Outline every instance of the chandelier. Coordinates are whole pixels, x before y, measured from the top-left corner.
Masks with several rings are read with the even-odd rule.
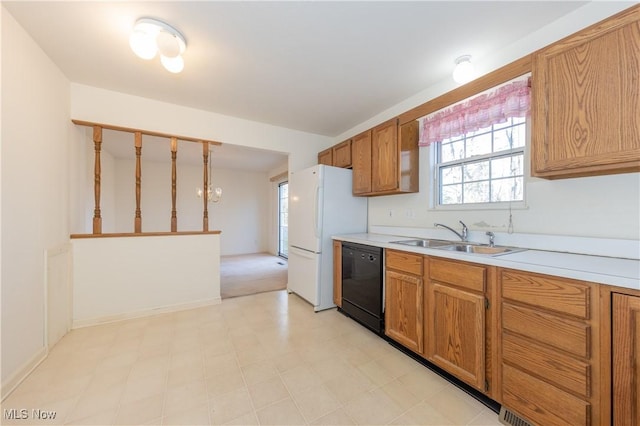
[[[196,193],[198,198],[202,198],[206,193],[207,201],[211,203],[217,203],[221,200],[222,194],[222,188],[218,187],[213,187],[211,183],[212,170],[212,150],[209,151],[208,172],[208,179],[209,183],[205,191],[199,187],[196,188]]]

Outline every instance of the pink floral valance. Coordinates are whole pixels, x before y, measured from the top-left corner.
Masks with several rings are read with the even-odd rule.
[[[437,112],[425,117],[422,121],[422,125],[419,146],[428,146],[433,143],[481,129],[491,125],[505,122],[508,118],[528,116],[530,109],[530,88],[529,77],[505,84],[492,91],[482,94],[463,102]]]

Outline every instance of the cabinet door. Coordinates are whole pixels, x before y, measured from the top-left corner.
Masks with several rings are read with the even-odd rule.
[[[399,165],[399,173],[400,185],[399,189],[403,192],[419,192],[419,148],[418,144],[419,134],[419,122],[415,120],[399,126],[399,145],[400,151],[399,156],[400,160]]]
[[[640,87],[640,7],[635,7],[615,17],[577,33],[534,54],[532,74],[532,116],[533,120],[532,143],[533,175],[555,178],[635,171],[640,169]]]
[[[613,326],[612,342],[613,350],[612,356],[613,372],[613,422],[614,426],[640,425],[640,297],[618,294],[613,294],[612,318]]]
[[[333,154],[333,165],[336,167],[348,168],[352,166],[351,145],[351,140],[348,140],[336,145],[332,148]]]
[[[386,335],[414,352],[423,353],[423,332],[422,328],[423,320],[423,280],[419,277],[387,270],[386,274],[385,299],[385,331]]]
[[[372,188],[371,173],[371,131],[367,131],[353,138],[352,143],[352,159],[353,181],[353,194],[358,195],[370,193]]]
[[[341,241],[334,240],[333,243],[333,301],[336,306],[341,307],[342,295],[342,250]]]
[[[372,131],[372,156],[371,160],[372,168],[372,192],[392,191],[399,188],[399,175],[398,166],[399,160],[398,137],[398,131],[397,118],[386,122],[376,127]]]
[[[333,165],[333,152],[331,148],[327,149],[318,153],[318,164],[321,164],[331,166]]]
[[[485,390],[485,296],[473,293],[431,281],[429,289],[429,311],[430,319],[427,334],[429,340],[427,358],[431,361],[467,383],[483,391]]]

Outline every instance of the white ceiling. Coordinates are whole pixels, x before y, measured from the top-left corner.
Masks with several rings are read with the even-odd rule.
[[[577,1],[352,1],[295,1],[273,2],[216,1],[62,2],[2,1],[4,5],[71,81],[256,121],[328,136],[336,136],[451,75],[455,57],[470,53],[477,61],[585,4]],[[138,17],[152,17],[165,21],[183,33],[187,40],[184,71],[176,76],[165,71],[157,60],[145,61],[136,57],[127,45],[130,30]]]

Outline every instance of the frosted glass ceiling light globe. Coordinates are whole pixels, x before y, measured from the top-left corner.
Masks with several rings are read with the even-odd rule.
[[[160,31],[157,38],[157,43],[158,49],[162,55],[166,57],[173,58],[183,53],[185,49],[185,44],[181,38],[175,34],[172,34],[165,31]]]
[[[456,65],[453,72],[453,77],[454,81],[461,84],[466,83],[470,81],[474,78],[474,67],[471,61],[471,55],[465,55],[460,57],[455,60]]]
[[[157,33],[150,33],[146,31],[135,28],[130,37],[129,42],[132,51],[139,57],[146,60],[154,59],[158,50],[155,39]]]
[[[173,73],[179,73],[183,70],[184,66],[184,61],[181,55],[172,58],[161,55],[161,62],[165,69]]]
[[[184,67],[184,61],[182,55],[186,49],[186,41],[183,35],[173,27],[161,21],[151,18],[142,18],[137,20],[129,40],[130,46],[134,53],[141,58],[149,60],[155,57],[159,51],[162,65],[169,71],[173,73],[178,73],[182,71]]]

